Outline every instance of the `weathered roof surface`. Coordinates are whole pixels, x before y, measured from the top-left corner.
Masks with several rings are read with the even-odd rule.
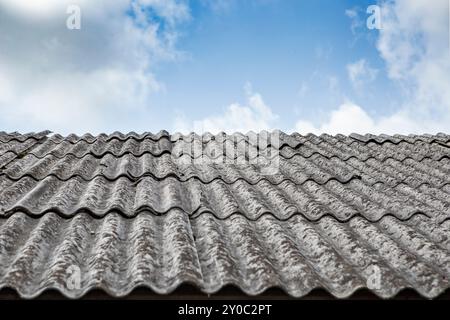
[[[249,294],[255,295],[272,286],[279,286],[292,296],[301,296],[318,287],[324,288],[337,297],[347,297],[357,289],[366,285],[377,266],[380,273],[380,286],[373,291],[383,297],[391,297],[404,287],[413,287],[426,297],[434,297],[447,288],[450,271],[450,224],[430,225],[425,217],[418,215],[405,223],[389,216],[374,224],[358,216],[343,224],[328,216],[315,223],[296,215],[286,221],[280,221],[269,214],[251,222],[240,214],[221,220],[208,213],[191,220],[182,210],[173,209],[163,216],[156,216],[147,211],[132,219],[125,219],[115,212],[102,219],[95,219],[83,212],[68,221],[51,212],[37,220],[18,212],[8,219],[0,220],[0,242],[3,249],[0,267],[1,285],[16,288],[23,297],[34,297],[47,288],[57,288],[70,297],[79,297],[91,288],[100,287],[115,296],[124,296],[137,286],[147,286],[162,294],[168,293],[184,282],[191,282],[207,293],[214,293],[227,284],[234,284]],[[82,275],[80,287],[69,290],[66,281],[70,276],[74,265],[79,267]]]
[[[120,133],[63,137],[46,132],[23,135],[0,132],[0,288],[13,288],[23,297],[34,297],[47,289],[57,289],[69,297],[78,298],[91,289],[100,288],[115,296],[124,296],[137,287],[149,287],[157,293],[167,294],[183,283],[192,283],[205,293],[215,293],[227,284],[233,284],[249,294],[256,295],[271,287],[278,287],[295,297],[305,296],[314,288],[324,288],[336,297],[347,297],[360,288],[368,288],[381,297],[392,297],[402,289],[411,288],[426,297],[435,297],[450,287],[450,136],[445,134],[413,136],[335,135],[287,135],[280,132],[279,151],[279,171],[271,175],[262,174],[257,163],[233,164],[216,161],[204,163],[195,161],[199,149],[215,159],[220,155],[211,152],[224,145],[237,148],[234,156],[248,158],[253,140],[242,134],[171,135],[162,130],[159,134]],[[80,272],[80,282],[74,287],[70,283],[74,268]]]

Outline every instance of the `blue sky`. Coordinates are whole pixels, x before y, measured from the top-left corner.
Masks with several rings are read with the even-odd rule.
[[[286,0],[282,1],[269,1],[259,4],[249,1],[218,12],[211,11],[208,7],[197,4],[192,9],[193,20],[183,30],[183,37],[179,42],[179,48],[186,52],[187,58],[179,63],[163,65],[159,71],[160,79],[167,85],[167,92],[157,97],[158,105],[169,110],[178,109],[195,117],[205,117],[212,111],[218,112],[232,102],[245,100],[244,85],[249,81],[257,92],[263,92],[265,101],[282,116],[282,126],[293,127],[296,121],[288,114],[297,113],[312,119],[338,105],[344,96],[352,97],[357,101],[362,98],[351,86],[347,77],[346,65],[363,57],[378,69],[384,66],[375,48],[376,30],[358,30],[361,34],[358,39],[351,31],[351,19],[345,14],[345,10],[356,7],[365,8],[372,2],[366,1],[331,1],[327,0],[313,1]],[[382,75],[367,87],[367,91],[379,90],[377,97],[368,101],[368,108],[375,109],[379,103],[383,111],[389,109],[389,94],[394,94],[385,83]],[[337,81],[337,93],[330,89],[330,77]],[[363,98],[374,98],[369,95]]]
[[[0,128],[9,131],[32,131],[46,128],[59,132],[157,131],[164,128],[173,131],[243,131],[280,128],[285,131],[342,133],[365,132],[408,133],[450,131],[450,89],[448,0],[333,1],[329,0],[120,0],[113,3],[106,1],[72,1],[38,0],[39,9],[24,0],[0,0],[0,87]],[[65,23],[68,16],[65,10],[69,2],[79,5],[81,14],[81,30],[67,30]],[[382,11],[382,28],[369,30],[366,25],[368,6],[376,4]]]

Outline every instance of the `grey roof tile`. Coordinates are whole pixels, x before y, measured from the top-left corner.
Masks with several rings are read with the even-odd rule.
[[[74,144],[83,141],[91,144],[97,141],[101,141],[106,142],[113,140],[122,140],[122,141],[131,139],[141,141],[146,139],[150,139],[156,141],[164,137],[170,137],[167,131],[163,130],[156,134],[146,132],[146,133],[139,134],[132,132],[125,134],[119,132],[115,132],[111,134],[107,134],[103,133],[96,136],[88,133],[81,136],[75,134],[71,134],[65,137],[61,135],[56,134],[48,138],[53,142],[58,143],[65,141]]]
[[[55,139],[50,139],[41,144],[28,153],[35,156],[38,158],[43,158],[49,155],[52,155],[58,158],[63,158],[69,155],[79,158],[83,158],[87,155],[91,155],[95,157],[102,157],[107,154],[110,154],[119,157],[128,154],[132,154],[136,156],[140,156],[147,153],[158,156],[164,153],[171,153],[172,148],[172,144],[169,138],[165,136],[155,141],[147,137],[141,140],[135,139],[119,139],[115,138],[108,140],[96,140],[90,143],[83,139],[73,142],[66,138],[66,139],[59,141],[55,141]]]
[[[163,216],[142,213],[134,219],[127,219],[113,213],[100,220],[82,213],[67,221],[52,212],[37,220],[20,213],[0,221],[0,241],[2,253],[0,257],[0,287],[15,288],[23,298],[34,297],[46,289],[53,288],[72,298],[77,298],[94,288],[101,288],[114,296],[124,296],[136,287],[148,287],[160,294],[167,294],[184,282],[193,283],[206,293],[214,293],[227,284],[233,284],[252,296],[272,287],[279,287],[295,297],[306,296],[313,288],[324,288],[337,297],[347,297],[360,288],[370,287],[378,296],[390,298],[403,288],[413,288],[427,298],[435,297],[449,287],[450,268],[449,239],[449,225],[432,225],[422,215],[404,223],[388,216],[374,224],[358,216],[343,224],[327,216],[316,222],[311,222],[300,216],[295,216],[287,221],[280,221],[269,215],[255,221],[249,221],[238,214],[222,221],[207,213],[191,220],[181,210],[172,210]],[[74,270],[79,270],[80,280],[79,286],[72,287],[70,281]],[[377,272],[377,280],[373,282],[374,272]]]
[[[11,151],[7,151],[7,152],[0,155],[0,168],[2,168],[6,166],[6,165],[10,163],[15,159],[17,158],[17,154]]]
[[[34,297],[44,290],[55,288],[70,297],[80,297],[90,289],[101,288],[114,296],[122,296],[139,286],[149,287],[158,293],[166,294],[185,282],[193,283],[206,293],[216,292],[226,284],[233,284],[252,296],[272,287],[278,287],[297,298],[305,295],[315,288],[324,288],[337,297],[347,297],[360,288],[368,288],[381,297],[391,297],[404,288],[413,288],[426,297],[433,298],[449,288],[450,258],[450,135],[400,135],[288,135],[279,131],[280,140],[271,139],[268,144],[258,147],[261,152],[279,147],[279,172],[271,175],[263,174],[264,163],[231,164],[225,160],[252,159],[255,139],[266,137],[270,133],[181,135],[162,131],[157,134],[146,133],[52,136],[47,132],[26,134],[0,132],[0,288],[11,287],[24,297]],[[81,287],[72,289],[67,286],[71,265],[81,269]],[[235,151],[231,156],[222,154],[224,147]],[[275,157],[267,152],[265,160],[272,161]],[[374,287],[374,275],[380,283]]]
[[[28,176],[38,181],[49,176],[54,176],[62,180],[67,180],[75,177],[79,177],[85,180],[91,180],[98,176],[103,176],[111,181],[122,177],[127,177],[133,181],[149,174],[158,179],[163,179],[169,176],[174,176],[180,180],[185,181],[195,177],[205,183],[209,183],[214,180],[221,179],[228,183],[232,183],[238,180],[242,179],[254,184],[264,179],[269,180],[276,185],[288,179],[300,185],[310,179],[322,184],[334,179],[338,180],[343,183],[347,182],[356,177],[355,171],[343,162],[338,166],[332,167],[327,159],[318,154],[306,159],[298,155],[288,160],[280,156],[279,167],[279,172],[273,175],[265,175],[257,165],[247,164],[225,164],[215,163],[197,164],[192,162],[190,157],[185,161],[168,154],[163,154],[159,156],[154,156],[150,153],[144,153],[141,157],[128,154],[118,157],[108,153],[100,159],[91,154],[79,158],[70,154],[62,158],[52,155],[48,155],[43,158],[39,158],[32,154],[28,154],[5,167],[0,172],[10,178],[16,180]]]
[[[9,216],[18,211],[26,212],[34,216],[41,216],[50,211],[56,212],[63,216],[72,216],[81,211],[90,212],[93,216],[100,217],[114,211],[120,212],[123,216],[132,217],[143,211],[150,211],[158,215],[163,214],[174,208],[179,208],[191,216],[197,216],[209,211],[222,220],[234,214],[242,214],[252,221],[267,213],[281,220],[285,220],[294,215],[299,214],[314,222],[324,216],[332,216],[341,221],[345,221],[354,216],[361,216],[371,221],[376,221],[389,214],[403,220],[419,213],[441,220],[450,217],[448,194],[440,190],[438,195],[434,189],[415,190],[402,185],[394,189],[379,189],[368,186],[358,180],[352,181],[345,185],[333,180],[323,185],[310,180],[301,186],[287,180],[275,186],[266,179],[252,185],[242,179],[230,184],[218,179],[206,185],[196,178],[182,183],[172,176],[162,180],[156,180],[151,177],[144,177],[135,183],[124,177],[111,182],[100,175],[89,182],[79,178],[74,178],[64,181],[51,176],[38,181],[28,177],[15,181],[0,176],[0,216]]]
[[[351,138],[364,143],[374,142],[378,144],[383,144],[387,142],[397,144],[403,141],[407,142],[412,143],[419,141],[425,142],[430,144],[436,142],[441,142],[446,143],[450,141],[450,136],[442,133],[435,135],[423,134],[425,135],[411,135],[407,136],[401,135],[396,135],[392,136],[383,134],[381,135],[376,135],[370,134],[362,135],[353,133],[349,136]]]
[[[24,154],[33,147],[37,145],[37,141],[33,139],[28,139],[23,142],[22,142],[15,140],[10,140],[9,142],[1,143],[0,144],[0,156],[2,156],[6,154],[11,152],[15,154],[16,155],[20,155]]]
[[[27,140],[32,139],[37,141],[42,139],[49,135],[52,132],[48,131],[44,131],[36,133],[33,132],[25,134],[21,134],[16,132],[10,133],[6,133],[8,132],[1,131],[0,134],[0,142],[2,143],[6,143],[14,141],[19,142],[24,142]]]

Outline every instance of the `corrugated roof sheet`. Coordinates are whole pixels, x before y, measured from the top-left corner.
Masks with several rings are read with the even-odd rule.
[[[111,181],[100,175],[89,181],[76,177],[64,181],[52,176],[37,181],[29,177],[14,181],[4,176],[0,176],[0,217],[9,216],[17,211],[23,211],[34,216],[41,216],[48,212],[53,211],[65,217],[72,216],[81,211],[87,211],[97,218],[115,210],[127,217],[132,217],[143,211],[150,211],[157,215],[166,213],[173,208],[179,208],[190,216],[197,216],[208,211],[222,219],[234,214],[241,214],[252,220],[256,219],[265,214],[271,214],[281,220],[285,220],[294,215],[299,214],[314,222],[324,216],[332,216],[341,221],[345,221],[355,216],[361,216],[371,221],[376,221],[386,215],[392,215],[401,220],[409,219],[412,215],[420,213],[441,222],[450,218],[450,209],[448,205],[450,184],[438,189],[424,184],[417,190],[403,183],[394,188],[382,185],[368,186],[358,179],[344,183],[334,180],[321,184],[311,180],[300,185],[288,180],[276,185],[265,179],[253,185],[242,179],[230,183],[217,179],[207,184],[196,178],[183,182],[174,177],[157,180],[151,177],[143,177],[136,181],[132,181],[124,177]]]
[[[227,284],[234,284],[249,294],[255,295],[273,286],[280,287],[291,295],[299,297],[316,288],[324,288],[337,297],[347,297],[359,288],[366,286],[376,266],[380,273],[380,287],[372,290],[382,297],[391,297],[404,288],[413,288],[426,297],[434,297],[447,288],[450,271],[450,224],[434,225],[421,215],[404,222],[388,216],[374,224],[358,216],[343,224],[329,216],[315,222],[311,222],[301,216],[294,216],[286,221],[280,221],[269,214],[251,222],[240,214],[221,220],[208,213],[191,220],[182,210],[172,209],[161,217],[145,212],[132,219],[126,219],[113,212],[101,220],[82,212],[68,221],[50,212],[38,220],[19,212],[5,220],[0,220],[0,242],[2,249],[0,264],[1,285],[15,288],[23,297],[34,297],[47,288],[56,288],[69,297],[79,297],[91,288],[102,288],[114,296],[124,296],[137,286],[147,286],[162,294],[168,293],[184,282],[193,283],[206,293],[214,293]],[[81,287],[69,289],[66,282],[74,265],[81,269]]]
[[[450,136],[445,134],[413,136],[335,135],[287,135],[281,132],[279,141],[272,141],[264,148],[279,148],[279,173],[264,175],[258,163],[234,164],[220,161],[222,154],[212,154],[213,161],[205,163],[194,161],[198,154],[220,150],[220,146],[235,147],[234,157],[248,159],[256,134],[174,135],[159,133],[69,136],[51,135],[47,132],[23,135],[0,132],[0,288],[14,288],[23,297],[33,297],[47,289],[57,289],[67,296],[77,298],[92,288],[100,288],[115,296],[122,296],[139,286],[149,287],[158,293],[166,294],[185,282],[195,284],[202,292],[212,293],[231,283],[252,296],[272,287],[279,287],[294,297],[302,297],[315,288],[324,288],[336,297],[347,297],[360,288],[368,288],[381,297],[391,297],[404,288],[413,288],[426,297],[436,297],[450,286]],[[74,267],[78,269],[82,278],[75,289],[69,285]]]

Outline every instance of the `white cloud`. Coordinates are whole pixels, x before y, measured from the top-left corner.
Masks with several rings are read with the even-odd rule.
[[[347,64],[347,70],[348,76],[352,84],[355,88],[360,89],[363,85],[371,82],[375,80],[378,74],[378,70],[370,66],[368,62],[364,59],[361,59],[353,63]]]
[[[203,119],[191,121],[183,116],[178,116],[175,122],[174,130],[184,133],[188,133],[192,131],[199,133],[206,132],[217,133],[222,131],[230,133],[235,132],[247,132],[251,130],[258,132],[262,130],[272,130],[277,129],[276,123],[279,115],[274,114],[269,106],[266,105],[261,95],[252,91],[251,85],[247,84],[245,89],[246,93],[247,101],[246,105],[242,105],[235,103],[229,105],[223,113],[219,115],[207,117]]]
[[[381,116],[371,116],[361,107],[351,102],[344,103],[337,109],[331,112],[327,120],[315,125],[310,121],[300,120],[296,123],[295,130],[304,133],[312,132],[318,134],[323,132],[348,134],[352,132],[365,133],[384,133],[388,134],[399,133],[423,133],[450,132],[450,69],[448,0],[437,0],[433,1],[421,0],[400,0],[394,1],[390,0],[382,3],[382,26],[377,44],[377,48],[387,67],[388,76],[395,82],[399,83],[403,89],[404,102],[394,114]],[[347,66],[349,78],[356,87],[375,79],[377,71],[369,66],[367,61],[363,59]],[[345,13],[351,18],[356,19],[358,13],[354,10],[349,10]],[[352,21],[352,28],[356,26]]]
[[[354,18],[358,16],[357,9],[355,8],[350,8],[352,9],[347,9],[345,10],[345,14],[350,18]]]
[[[173,24],[177,22],[177,21],[189,19],[190,15],[189,8],[186,3],[174,0],[139,0],[134,3],[137,10],[152,8],[158,16],[168,20],[169,23]]]
[[[189,18],[189,9],[184,3],[174,0],[139,0],[135,1],[127,0],[108,1],[104,0],[91,1],[85,0],[18,0],[14,1],[0,0],[0,41],[2,48],[0,52],[0,125],[6,126],[6,130],[23,130],[46,128],[64,133],[89,131],[96,132],[119,128],[116,123],[124,123],[129,119],[135,119],[136,130],[145,126],[145,118],[136,116],[150,112],[149,104],[152,94],[165,88],[151,72],[155,64],[163,60],[178,59],[178,53],[174,46],[177,38],[176,24]],[[67,30],[66,25],[66,9],[69,4],[79,5],[81,9],[81,30]],[[145,10],[150,10],[154,15],[142,15]],[[122,119],[115,122],[115,128],[110,125],[114,119]]]
[[[441,131],[450,132],[450,65],[448,18],[448,0],[437,0],[432,2],[425,0],[398,0],[382,2],[382,28],[379,32],[377,48],[387,67],[388,76],[405,91],[400,93],[404,98],[404,102],[395,113],[382,115],[371,115],[361,107],[350,101],[345,102],[329,114],[328,118],[320,123],[300,119],[296,122],[294,130],[303,133],[312,132],[318,134],[326,132],[333,134],[341,133],[348,134],[355,132],[359,133],[390,134],[400,133],[407,134],[435,133]],[[246,107],[234,103],[221,115],[197,121],[187,121],[179,117],[176,127],[188,131],[242,131],[268,129],[274,128],[278,117],[264,102],[260,94],[251,93]],[[356,88],[375,80],[379,71],[371,66],[364,58],[346,66],[350,80]],[[352,30],[354,31],[362,25],[357,9],[346,10],[346,15],[352,19]],[[329,82],[329,92],[337,91],[338,79],[330,77]],[[308,84],[302,84],[300,95],[305,93]]]
[[[401,113],[406,115],[419,126],[426,126],[431,131],[450,131],[450,50],[448,41],[449,37],[449,0],[437,0],[433,1],[419,0],[411,1],[403,0],[385,2],[382,8],[382,27],[377,45],[380,55],[386,62],[389,78],[399,82],[405,89],[406,100],[401,108]]]
[[[345,10],[345,15],[351,19],[351,30],[353,34],[356,34],[357,33],[357,29],[361,28],[363,25],[363,20],[360,18],[359,13],[360,9],[357,7],[353,7],[353,8]]]
[[[54,13],[58,7],[62,8],[59,0],[36,0],[32,1],[26,0],[17,0],[13,1],[1,0],[0,5],[4,6],[6,9],[14,11],[19,14],[23,15],[34,16],[39,15],[37,16],[46,15],[52,13]]]
[[[133,130],[147,127],[145,115],[151,114],[151,96],[156,92],[164,90],[164,86],[153,74],[152,69],[159,61],[179,59],[180,54],[175,47],[178,36],[177,26],[191,17],[185,0],[95,0],[0,0],[0,124],[3,130],[19,130],[23,128],[50,129],[61,132],[105,131],[110,128],[124,130],[117,123],[131,121]],[[323,123],[310,122],[300,119],[294,128],[301,132],[336,132],[413,133],[450,131],[450,69],[448,0],[390,0],[382,2],[382,27],[376,47],[386,64],[388,76],[403,87],[404,104],[391,115],[371,115],[355,103],[345,102],[330,114]],[[178,117],[174,129],[184,131],[255,131],[277,128],[278,117],[266,104],[261,95],[248,88],[246,104],[234,103],[227,107],[222,114],[209,116],[199,120]],[[356,87],[374,80],[378,71],[370,66],[367,60],[362,59],[346,66],[349,78]],[[79,4],[82,11],[82,30],[68,31],[65,26],[67,4]],[[357,8],[345,11],[352,20],[352,30],[361,27]],[[329,90],[332,94],[339,89],[338,78],[329,77]],[[234,1],[223,0],[215,2],[202,0],[224,8]],[[303,97],[309,90],[306,83],[298,94]]]
[[[390,134],[402,133],[406,134],[415,133],[419,134],[444,129],[429,123],[418,123],[409,117],[407,113],[399,112],[393,115],[376,119],[372,117],[360,107],[350,102],[342,104],[337,110],[332,111],[328,120],[316,126],[309,121],[299,120],[296,124],[295,131],[303,134],[312,133],[319,134],[323,133],[336,134],[340,133],[345,134],[355,133]]]
[[[450,77],[449,28],[449,0],[439,0],[431,1],[421,0],[411,1],[399,0],[395,2],[388,1],[382,8],[382,28],[377,46],[382,58],[386,61],[388,73],[391,78],[398,81],[405,87],[409,89],[409,99],[403,108],[415,116],[421,122],[424,118],[428,121],[444,122],[448,124],[446,128],[450,129]]]

